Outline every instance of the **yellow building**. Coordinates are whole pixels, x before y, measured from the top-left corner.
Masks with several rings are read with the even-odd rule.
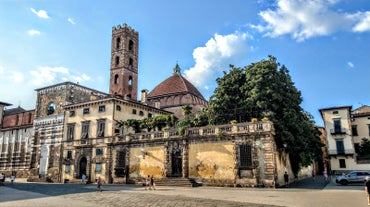
[[[171,113],[130,100],[126,100],[110,97],[92,101],[64,106],[65,114],[63,140],[62,150],[63,158],[61,169],[61,181],[80,179],[83,173],[92,181],[100,175],[107,183],[108,179],[112,179],[113,163],[114,159],[112,149],[112,144],[118,135],[129,133],[128,128],[118,128],[116,121],[124,121],[130,119],[140,119],[149,118],[160,115],[167,115]],[[125,168],[115,166],[116,175],[122,173]],[[126,156],[124,155],[116,155],[119,156]]]

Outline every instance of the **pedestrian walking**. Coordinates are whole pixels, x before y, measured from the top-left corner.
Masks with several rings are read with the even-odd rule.
[[[0,176],[0,186],[3,186],[4,185],[5,177],[4,173],[1,173]]]
[[[150,184],[154,191],[155,189],[156,191],[155,187],[154,178],[153,174],[150,179]]]
[[[82,177],[81,184],[86,184],[86,175],[84,174],[82,174]]]
[[[100,175],[97,180],[97,187],[98,191],[102,192],[101,185],[102,185],[102,181]]]
[[[150,175],[148,175],[145,182],[145,190],[149,189],[150,191],[151,189],[150,184],[151,180]]]
[[[316,175],[314,170],[313,169],[311,173],[313,181],[315,181],[315,175]]]
[[[12,185],[15,179],[15,175],[13,173],[10,178],[11,179],[11,183]]]
[[[369,176],[366,176],[365,179],[365,191],[367,195],[368,206],[370,206],[370,180]]]
[[[323,174],[326,182],[328,179],[328,175],[326,170],[325,171],[324,169]]]
[[[285,187],[289,187],[289,175],[286,170],[284,174]]]

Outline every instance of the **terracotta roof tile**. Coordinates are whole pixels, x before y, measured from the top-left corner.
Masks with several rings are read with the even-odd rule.
[[[171,95],[181,93],[189,93],[194,95],[204,100],[205,100],[203,96],[193,84],[179,74],[178,73],[174,73],[173,75],[162,82],[158,85],[148,94],[148,98],[152,98],[156,97],[163,96]]]

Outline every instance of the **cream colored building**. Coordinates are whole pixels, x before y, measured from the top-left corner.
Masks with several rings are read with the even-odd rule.
[[[342,106],[340,107],[336,107],[324,108],[319,110],[324,122],[327,139],[327,145],[330,167],[334,173],[339,173],[354,170],[370,170],[370,160],[362,159],[357,155],[358,151],[357,150],[363,138],[369,139],[370,129],[370,109],[367,105],[354,110],[352,110],[352,106]]]
[[[116,121],[124,121],[130,119],[141,119],[154,117],[160,115],[168,115],[172,113],[165,111],[153,107],[147,106],[135,101],[109,97],[103,99],[65,106],[65,122],[63,141],[63,159],[61,171],[61,181],[67,180],[72,181],[81,178],[82,174],[88,175],[88,180],[93,181],[100,176],[108,183],[108,179],[113,179],[113,173],[119,176],[124,170],[125,165],[121,165],[117,159],[125,159],[125,154],[119,155],[119,152],[116,152],[113,142],[117,137],[130,132],[126,127],[118,128]],[[121,160],[124,164],[125,160]]]

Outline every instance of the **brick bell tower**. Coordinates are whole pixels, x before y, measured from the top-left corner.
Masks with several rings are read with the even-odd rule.
[[[111,58],[110,69],[110,86],[109,93],[113,95],[117,95],[123,98],[127,98],[137,100],[138,80],[138,47],[139,35],[137,31],[136,31],[126,24],[122,24],[112,28]]]

